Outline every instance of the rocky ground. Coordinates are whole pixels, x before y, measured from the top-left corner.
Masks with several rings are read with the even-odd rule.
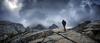
[[[96,21],[86,21],[82,23],[81,23],[77,26],[71,29],[68,29],[66,32],[62,29],[64,28],[59,28],[46,30],[44,29],[48,29],[42,26],[43,25],[38,25],[35,27],[29,28],[28,26],[28,28],[24,28],[23,25],[22,25],[18,23],[14,23],[6,21],[0,21],[0,43],[100,43],[99,40],[100,42],[100,36],[99,38],[100,34],[100,21],[98,20],[94,20]],[[41,28],[45,30],[43,31],[44,30],[36,32],[35,30],[33,29],[37,28],[38,26],[38,30]],[[34,30],[34,31],[29,32],[31,31],[29,30],[28,32],[28,29],[29,29]],[[56,25],[54,28],[57,27]],[[51,26],[50,28],[52,28]]]

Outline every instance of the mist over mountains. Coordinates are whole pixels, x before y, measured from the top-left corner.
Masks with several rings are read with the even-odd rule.
[[[26,28],[27,26],[31,25],[42,24],[46,26],[49,26],[53,24],[58,24],[56,25],[61,26],[61,22],[63,19],[66,20],[67,24],[66,28],[67,27],[71,27],[75,26],[81,22],[84,21],[88,20],[92,20],[99,19],[100,17],[99,12],[100,6],[99,2],[100,2],[99,0],[76,0],[78,1],[70,0],[12,0],[14,1],[9,0],[5,1],[7,0],[0,0],[0,20],[6,20],[14,22],[23,24]],[[9,4],[10,3],[12,4]],[[12,7],[13,6],[15,7]]]
[[[37,32],[47,30],[51,30],[57,28],[58,28],[56,24],[50,25],[52,26],[47,27],[41,24],[34,25],[26,27],[25,27],[21,24],[20,23],[16,23],[9,21],[0,21],[0,32],[1,34],[0,35],[5,34],[17,34],[25,32]]]

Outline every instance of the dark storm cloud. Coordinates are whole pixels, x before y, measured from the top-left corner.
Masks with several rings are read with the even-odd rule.
[[[17,15],[13,16],[15,15],[11,15],[13,14],[8,12],[10,11],[7,11],[4,7],[3,11],[1,7],[0,8],[0,14],[1,12],[0,17],[2,20],[3,18],[8,20],[15,21],[16,21],[23,24],[28,26],[29,25],[36,24],[40,24],[38,23],[43,24],[47,26],[53,24],[53,23],[61,26],[61,23],[62,19],[66,20],[67,24],[67,26],[74,26],[78,24],[82,21],[88,20],[95,19],[95,17],[97,17],[95,13],[97,12],[96,7],[97,9],[97,6],[93,8],[91,5],[91,1],[90,3],[91,0],[90,1],[84,0],[22,0],[23,2],[23,8],[22,6],[21,10],[17,11],[19,12],[19,16],[21,16],[19,18],[15,17]],[[93,3],[99,4],[99,1],[97,0],[98,1],[94,0],[96,1],[93,0]],[[98,8],[99,10],[99,7]]]
[[[6,11],[6,9],[3,7],[2,2],[4,1],[0,0],[0,20],[2,20],[6,18],[6,16],[10,16],[6,14],[9,14],[8,11]],[[5,17],[5,18],[4,17]]]
[[[42,9],[40,8],[44,9],[42,8],[47,9],[49,9],[47,8],[52,9],[58,9],[63,7],[65,7],[63,6],[67,4],[69,0],[36,0],[36,2],[33,1],[35,0],[26,0],[22,3],[24,3],[24,7],[25,9],[29,9],[33,8],[31,9],[36,8],[40,9],[38,8]]]
[[[46,18],[46,14],[42,12],[38,11],[31,11],[33,12],[29,11],[29,13],[27,10],[26,14],[26,16],[24,11],[24,17],[29,20],[34,19],[45,19]],[[22,16],[23,16],[23,15],[22,14]]]
[[[93,2],[100,5],[100,0],[92,0]]]
[[[66,8],[66,6],[69,0],[36,0],[35,2],[34,0],[24,0],[24,2],[23,3],[25,4],[23,5],[24,7],[22,8],[22,10],[21,10],[21,14],[23,16],[23,18],[25,18],[28,19],[28,21],[32,21],[30,22],[32,24],[34,21],[40,21],[41,20],[41,21],[44,21],[43,23],[46,24],[44,23],[46,21],[47,22],[48,21],[49,23],[48,24],[50,24],[50,23],[52,24],[50,21],[53,21],[54,22],[54,20],[50,20],[48,21],[48,19],[52,18],[53,19],[52,17],[54,17],[59,15],[60,10],[62,10],[63,8]],[[55,21],[57,21],[56,19]],[[23,15],[24,15],[24,16]],[[55,18],[54,18],[55,19]],[[32,23],[31,22],[32,22]]]

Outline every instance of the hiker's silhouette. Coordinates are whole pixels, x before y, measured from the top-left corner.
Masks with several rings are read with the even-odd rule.
[[[64,28],[64,31],[66,31],[65,25],[66,27],[66,21],[64,20],[62,20],[62,24]]]

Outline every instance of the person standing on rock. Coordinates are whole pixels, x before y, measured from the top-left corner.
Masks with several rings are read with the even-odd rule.
[[[62,20],[62,24],[65,32],[66,30],[65,25],[66,27],[66,21],[64,20]]]

